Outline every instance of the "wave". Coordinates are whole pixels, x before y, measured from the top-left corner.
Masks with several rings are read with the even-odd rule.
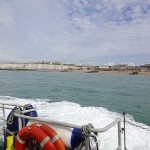
[[[122,115],[118,113],[109,111],[105,108],[101,107],[83,107],[79,104],[71,102],[66,101],[54,102],[48,99],[25,99],[17,98],[9,96],[0,96],[0,103],[9,103],[21,105],[28,104],[32,104],[37,110],[39,116],[42,117],[53,120],[71,123],[79,125],[84,125],[90,123],[92,123],[94,127],[101,128],[105,127],[107,125],[114,120],[119,117],[122,117]],[[126,123],[126,138],[127,148],[131,150],[145,150],[150,149],[150,131],[150,127],[141,123],[135,122],[132,116],[128,115],[127,116],[127,121],[130,121],[132,124]],[[101,140],[101,145],[102,149],[107,150],[113,150],[117,148],[117,125],[116,125],[108,131],[104,133],[99,134],[99,136]],[[9,113],[9,110],[6,111],[6,117]],[[0,110],[0,114],[2,115],[2,110]],[[131,125],[135,123],[136,126]],[[123,140],[123,133],[122,135],[122,142]],[[123,128],[123,124],[122,122],[122,126]]]

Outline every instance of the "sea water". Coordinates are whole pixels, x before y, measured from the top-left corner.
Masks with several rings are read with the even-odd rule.
[[[76,73],[68,72],[44,72],[22,71],[0,71],[0,102],[12,103],[19,104],[25,104],[30,103],[37,107],[38,115],[42,117],[49,118],[54,120],[72,123],[79,125],[83,125],[88,123],[92,123],[94,127],[101,128],[105,126],[114,120],[118,117],[122,117],[122,112],[127,112],[127,120],[136,125],[136,126],[126,123],[126,128],[127,148],[131,150],[150,150],[150,99],[149,101],[150,94],[150,76],[139,76],[121,75],[99,74]],[[112,150],[117,148],[117,125],[105,133],[99,134],[100,141],[101,145],[101,149]],[[0,116],[2,115],[2,111],[0,109]],[[5,113],[8,114],[9,110]],[[123,140],[123,134],[122,137]]]

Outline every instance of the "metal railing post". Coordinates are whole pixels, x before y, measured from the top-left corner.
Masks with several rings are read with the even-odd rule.
[[[3,120],[5,120],[5,111],[4,104],[2,104],[3,116]]]
[[[122,149],[121,140],[121,121],[119,121],[118,124],[118,146],[116,150],[121,150]]]
[[[4,135],[5,131],[5,108],[3,107],[5,107],[3,103],[2,105],[3,117],[3,124],[2,131],[2,135]]]
[[[22,122],[21,117],[18,117],[18,122],[19,130],[23,129],[22,128]]]
[[[89,146],[90,142],[90,141],[89,137],[85,135],[85,150],[90,150]]]

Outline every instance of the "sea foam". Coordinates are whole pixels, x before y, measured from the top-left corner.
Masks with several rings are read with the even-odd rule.
[[[79,104],[66,101],[57,102],[53,102],[47,99],[22,99],[13,97],[5,96],[0,96],[0,103],[19,104],[17,105],[31,104],[35,107],[36,107],[38,114],[38,116],[57,121],[72,123],[78,125],[85,125],[89,123],[92,123],[94,127],[98,128],[102,128],[104,127],[116,119],[116,118],[121,117],[122,119],[122,115],[118,113],[109,111],[105,108],[101,107],[83,107]],[[133,125],[126,123],[126,147],[130,150],[146,150],[150,149],[150,131],[150,127],[141,123],[135,122],[132,116],[128,115],[127,116],[127,120],[138,126],[141,126],[139,127],[133,126]],[[115,126],[106,132],[104,133],[99,133],[99,135],[101,146],[100,144],[101,149],[106,150],[113,150],[117,148],[118,139],[117,126],[116,124]],[[10,110],[6,110],[6,116],[9,114]],[[2,118],[2,111],[0,108],[0,115]],[[147,130],[140,128],[141,127],[143,127],[149,129]],[[122,144],[123,142],[123,133],[122,135]],[[123,126],[123,121],[122,123],[122,128]]]

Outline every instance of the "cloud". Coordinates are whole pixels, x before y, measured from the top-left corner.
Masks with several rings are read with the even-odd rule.
[[[131,22],[136,22],[138,19],[139,21],[139,22],[145,18],[146,20],[147,14],[149,17],[150,11],[150,3],[149,1],[145,1],[139,0],[138,2],[135,0],[130,1],[114,0],[94,0],[96,1],[88,0],[82,0],[70,1],[70,3],[68,6],[68,2],[66,5],[66,1],[63,0],[63,7],[67,7],[65,8],[68,9],[68,14],[71,20],[72,19],[73,21],[77,21],[76,23],[80,22],[81,20],[84,22],[82,22],[84,25],[85,20],[89,22],[89,21],[98,26],[104,26],[105,24],[112,23],[119,24],[123,24]]]
[[[139,63],[143,62],[147,63],[150,60],[145,59],[145,56],[150,56],[150,34],[149,36],[150,30],[149,26],[150,24],[150,0],[129,0],[125,1],[119,0],[74,0],[70,1],[62,0],[58,0],[54,1],[50,0],[43,0],[10,1],[0,0],[0,53],[1,51],[0,59],[13,59],[26,61],[39,60],[56,60],[79,63],[86,63],[90,62],[97,63],[102,63],[117,62],[123,60],[127,62]]]

